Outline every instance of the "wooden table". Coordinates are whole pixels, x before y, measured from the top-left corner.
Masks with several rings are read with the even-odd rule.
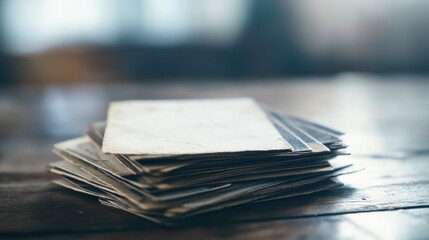
[[[98,239],[139,238],[152,239],[295,239],[427,239],[429,235],[429,82],[427,77],[381,77],[345,74],[327,79],[289,79],[231,82],[225,81],[166,83],[93,85],[89,86],[40,88],[26,87],[1,90],[0,101],[0,230],[3,237],[23,237]],[[365,166],[365,171],[340,178],[347,186],[339,189],[297,198],[234,208],[211,214],[198,225],[172,228],[160,227],[132,215],[100,205],[96,199],[55,186],[51,183],[52,175],[46,173],[45,168],[48,163],[58,159],[51,152],[52,143],[82,134],[89,122],[105,118],[107,103],[112,100],[146,98],[234,97],[251,96],[276,108],[346,131],[345,141],[350,145],[351,158]]]

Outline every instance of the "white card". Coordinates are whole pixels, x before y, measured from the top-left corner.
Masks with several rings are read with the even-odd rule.
[[[251,151],[289,150],[292,148],[282,137],[256,102],[250,98],[235,98],[231,99],[201,99],[179,100],[141,100],[112,102],[109,107],[107,125],[103,142],[102,151],[106,153],[136,155],[180,155],[195,154],[228,153]]]

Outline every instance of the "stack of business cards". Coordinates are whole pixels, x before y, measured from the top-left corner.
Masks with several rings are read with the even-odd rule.
[[[250,98],[228,99],[154,100],[123,101],[110,103],[107,121],[93,123],[85,136],[56,144],[53,151],[64,160],[49,164],[50,171],[61,176],[55,183],[76,191],[97,196],[102,204],[129,212],[161,224],[173,224],[196,215],[242,204],[266,201],[313,193],[342,186],[335,176],[357,171],[356,166],[337,156],[346,155],[345,146],[340,138],[343,133],[296,117],[286,115],[261,104]]]

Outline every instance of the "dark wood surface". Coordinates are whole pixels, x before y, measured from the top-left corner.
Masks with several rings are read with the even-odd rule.
[[[0,90],[0,237],[43,238],[116,239],[120,238],[171,239],[386,239],[428,239],[429,229],[429,77],[378,77],[358,75],[342,75],[327,79],[267,80],[231,83],[224,81],[173,83],[129,84],[41,88],[27,87]],[[51,153],[52,143],[82,134],[89,122],[105,118],[107,104],[110,100],[147,98],[234,97],[251,96],[288,113],[298,115],[347,132],[345,140],[350,146],[351,158],[367,167],[364,171],[340,178],[347,186],[339,189],[297,198],[233,208],[204,216],[200,224],[171,228],[160,227],[132,215],[100,205],[96,199],[55,186],[51,182],[53,176],[45,172],[45,166],[58,158]]]

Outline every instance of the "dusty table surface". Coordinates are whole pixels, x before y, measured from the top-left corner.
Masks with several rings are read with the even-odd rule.
[[[43,238],[115,239],[143,237],[147,239],[295,239],[426,239],[429,235],[429,77],[380,77],[348,74],[327,78],[227,82],[223,81],[174,83],[120,84],[40,88],[28,87],[0,89],[0,237]],[[134,99],[226,97],[251,96],[285,112],[301,116],[346,132],[345,141],[350,145],[351,159],[365,166],[367,170],[348,176],[340,178],[346,184],[343,188],[307,196],[272,202],[237,207],[204,216],[199,225],[170,228],[161,227],[124,212],[102,206],[96,199],[61,188],[51,183],[53,176],[45,171],[47,163],[58,159],[51,151],[52,144],[82,134],[90,121],[104,119],[108,102],[112,100]]]

